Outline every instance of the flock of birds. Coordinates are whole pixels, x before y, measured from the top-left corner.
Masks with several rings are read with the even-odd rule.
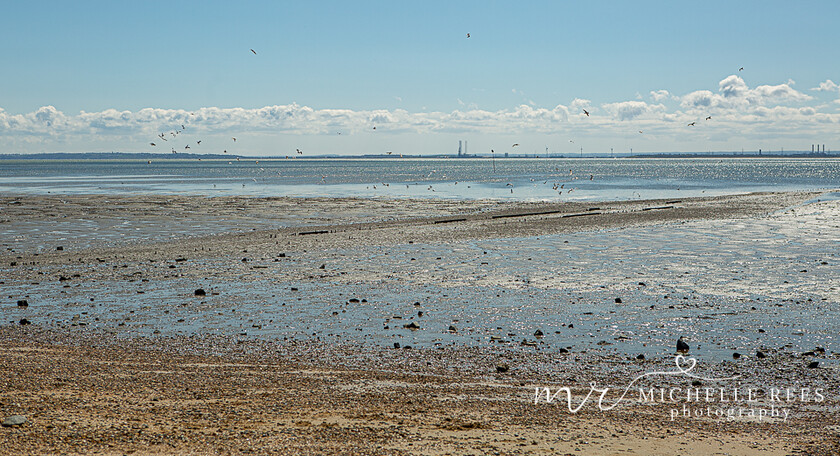
[[[161,133],[157,135],[157,138],[165,142],[169,142],[168,137],[174,141],[183,133],[187,131],[186,124],[180,124],[180,129],[176,128],[166,133]],[[552,189],[561,195],[567,182],[562,183],[556,182],[552,182]],[[304,153],[300,148],[296,148],[294,157],[299,155],[303,155]],[[590,112],[586,109],[582,107],[582,112],[586,117],[590,117]],[[697,121],[693,121],[687,124],[688,127],[696,126]],[[192,149],[191,148],[188,142],[183,148],[184,151]],[[569,176],[573,177],[572,181],[577,179],[573,174],[573,170],[569,170]],[[434,186],[429,184],[427,191],[435,191]],[[148,144],[153,147],[158,147],[157,143],[153,141]],[[171,153],[175,154],[178,152],[175,147],[171,147]],[[203,140],[196,140],[195,142],[196,146],[200,146]],[[513,194],[513,184],[509,182],[506,186],[511,187],[510,190]],[[327,176],[321,176],[321,183],[325,183]],[[710,121],[713,117],[710,115],[705,117],[705,121]],[[257,56],[257,52],[251,47],[250,52]],[[570,194],[576,188],[572,188],[565,191]],[[520,143],[513,143],[512,148],[520,146]],[[237,142],[237,137],[232,137],[231,139],[233,143]],[[589,180],[594,180],[594,175],[589,174]],[[495,150],[491,149],[491,153],[495,158]],[[393,151],[386,151],[387,155],[392,155]],[[388,183],[383,183],[382,187],[388,187]],[[378,128],[374,125],[371,129],[375,131]],[[470,38],[471,34],[467,32],[466,38]],[[738,71],[743,71],[745,67],[740,67]],[[638,133],[643,134],[644,130],[638,130]],[[223,153],[227,154],[228,150],[224,148]],[[194,116],[194,113],[188,113],[188,116]],[[338,130],[337,135],[341,135],[343,133]],[[549,179],[547,179],[542,184],[547,184]],[[569,142],[574,144],[574,140],[570,139]],[[430,175],[436,172],[433,170]],[[286,159],[290,158],[287,154]],[[239,161],[238,156],[235,160]],[[256,164],[260,163],[257,159]],[[533,177],[530,181],[534,182]],[[373,189],[377,188],[374,184]],[[402,153],[398,156],[402,157]],[[151,164],[151,160],[147,163]],[[256,178],[252,180],[256,182]],[[454,185],[458,185],[456,181]],[[410,185],[406,185],[407,189]],[[494,164],[494,171],[495,169],[495,162]]]

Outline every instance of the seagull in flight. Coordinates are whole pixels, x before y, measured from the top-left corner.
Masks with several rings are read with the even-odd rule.
[[[590,113],[587,110],[583,109],[584,114],[588,117],[589,115],[590,117]]]
[[[512,147],[516,147],[520,145],[517,143],[516,143],[512,145]]]
[[[236,142],[236,138],[234,137],[232,138],[233,142]]]
[[[704,119],[707,120],[711,120],[712,117],[710,116],[708,116]]]
[[[688,126],[695,126],[696,122],[692,122],[687,125]]]
[[[740,67],[739,70],[740,71],[744,70],[744,67]]]
[[[156,146],[157,145],[153,142],[150,142],[151,147],[152,146]]]
[[[470,33],[467,33],[466,36],[468,38],[470,38]]]
[[[255,55],[257,54],[255,50],[254,49],[250,49],[251,52]]]

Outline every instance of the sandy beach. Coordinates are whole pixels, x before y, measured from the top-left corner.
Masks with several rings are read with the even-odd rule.
[[[0,356],[3,369],[0,416],[25,415],[26,424],[0,428],[0,446],[16,454],[684,454],[836,454],[838,450],[838,286],[840,203],[833,193],[791,192],[660,200],[572,203],[369,199],[122,196],[0,196],[0,281],[4,296]],[[610,389],[604,397],[621,403],[604,411],[591,399],[574,414],[561,402],[534,401],[540,389],[570,387],[579,405],[593,384]],[[677,369],[675,349],[679,336],[688,342],[695,375],[644,375]],[[680,389],[683,399],[644,402],[636,387]],[[726,415],[738,409],[786,411],[785,415]],[[757,397],[755,401],[730,397],[734,390]],[[694,388],[700,396],[685,402],[686,391]],[[623,401],[618,397],[629,384],[633,391]]]

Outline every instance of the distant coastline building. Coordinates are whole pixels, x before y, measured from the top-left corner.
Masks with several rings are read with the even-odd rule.
[[[465,157],[468,155],[467,150],[467,141],[465,140],[459,140],[459,143],[457,156],[460,157]]]

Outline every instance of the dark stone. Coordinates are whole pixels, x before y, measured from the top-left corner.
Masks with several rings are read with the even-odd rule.
[[[63,246],[60,246],[56,247],[56,250],[59,251],[63,251]]]
[[[206,296],[206,293],[204,289],[200,288],[194,291],[194,295],[197,296]]]
[[[412,330],[417,330],[421,328],[414,322],[410,322],[410,323],[404,325],[404,328]]]
[[[756,358],[762,359],[766,358],[766,354],[765,354],[761,351],[757,351],[756,354]]]
[[[569,350],[565,348],[559,348],[558,351],[558,353],[565,354],[565,353],[569,353]]]
[[[691,382],[692,386],[702,386],[702,382],[699,380],[695,380]]]
[[[645,359],[645,355],[644,354],[641,354],[637,355],[636,359],[639,360],[643,360]]]
[[[615,298],[615,303],[620,304],[622,303],[622,299],[620,298]]]
[[[324,270],[325,268],[325,264],[322,264],[319,268],[319,269]]]
[[[535,337],[542,337],[544,336],[543,332],[539,329],[537,329],[534,334]]]
[[[422,311],[418,311],[418,317],[422,317],[424,314],[424,312]]]
[[[27,421],[26,417],[19,415],[13,415],[4,419],[2,423],[2,427],[7,427],[20,426],[26,423]]]
[[[400,344],[399,342],[395,342],[393,345],[395,349],[399,349],[400,348]]]
[[[28,319],[24,318],[19,321],[20,326],[21,325],[30,325],[31,323]]]
[[[732,356],[733,356],[733,359],[737,359],[736,360],[740,358],[741,356],[738,352],[734,352]]]
[[[28,301],[25,299],[21,300],[17,300],[17,306],[22,307],[28,307]]]
[[[574,324],[570,324],[569,323],[568,328],[572,329],[570,328],[574,328]]]
[[[507,364],[503,363],[500,363],[496,365],[496,371],[499,373],[505,373],[509,371],[509,367]]]
[[[812,369],[820,367],[819,366],[819,361],[814,361],[809,364],[808,365],[807,367]]]
[[[457,328],[453,325],[450,325],[448,329],[449,332],[457,332]]]
[[[677,350],[677,352],[682,353],[686,353],[688,352],[690,348],[688,344],[687,343],[683,341],[682,337],[680,337],[677,342],[676,346]]]

